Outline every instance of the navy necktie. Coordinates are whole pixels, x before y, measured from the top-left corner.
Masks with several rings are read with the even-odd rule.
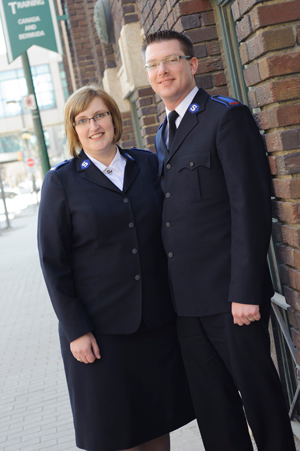
[[[175,134],[177,130],[175,123],[176,120],[179,115],[175,110],[168,114],[169,130],[169,149],[170,151],[171,147]]]

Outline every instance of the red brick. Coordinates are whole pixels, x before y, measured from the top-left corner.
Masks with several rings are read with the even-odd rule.
[[[293,226],[285,224],[280,224],[282,239],[283,242],[292,246],[298,248],[300,247],[300,228],[296,226]]]
[[[198,87],[202,87],[204,89],[208,89],[213,88],[213,82],[212,75],[203,75],[199,76],[196,75],[195,79]]]
[[[195,13],[199,12],[208,11],[213,9],[211,4],[209,0],[192,0],[188,1],[182,2],[176,5],[175,10],[175,14],[179,13],[179,15],[186,15]]]
[[[213,10],[208,12],[203,12],[201,16],[202,21],[204,26],[214,25],[216,22]]]
[[[126,24],[136,22],[138,22],[138,15],[136,14],[129,14],[124,16],[124,23]]]
[[[293,174],[296,173],[300,172],[300,152],[296,152],[296,153],[281,155],[276,156],[272,157],[275,161],[276,167],[276,174],[283,175]]]
[[[194,45],[195,57],[198,58],[202,58],[206,56],[207,56],[207,52],[206,45],[204,44]]]
[[[294,73],[300,71],[300,51],[282,55],[278,55],[270,57],[264,59],[259,62],[259,70],[261,79],[266,79],[270,77]]]
[[[259,28],[271,25],[293,21],[300,19],[300,4],[299,0],[287,2],[282,3],[260,6],[255,7],[250,13],[252,29],[256,30]]]
[[[289,267],[283,264],[279,265],[279,270],[281,278],[281,281],[285,284],[289,285],[290,283]]]
[[[243,65],[247,64],[250,60],[248,53],[248,49],[246,43],[242,43],[239,48],[241,60],[242,65]]]
[[[229,92],[227,87],[219,87],[219,88],[206,91],[211,95],[216,95],[225,96],[229,96]]]
[[[278,174],[276,162],[276,157],[270,157],[268,158],[270,169],[271,175],[276,175]]]
[[[295,356],[297,364],[300,366],[300,349],[299,351],[296,347],[294,351],[295,352]],[[300,376],[299,374],[299,370],[298,373],[298,377]]]
[[[300,224],[300,202],[285,202],[274,200],[273,202],[272,200],[273,210],[273,216],[277,219],[281,221],[288,222],[294,224]]]
[[[300,78],[292,78],[294,79],[289,79],[267,83],[255,89],[256,99],[256,104],[251,103],[251,107],[254,108],[280,101],[291,100],[296,99],[300,97]]]
[[[194,43],[213,40],[218,38],[217,31],[215,26],[211,26],[211,27],[197,29],[195,30],[190,30],[185,33],[189,36],[193,43]]]
[[[179,18],[179,20],[181,27],[181,31],[183,31],[189,29],[196,28],[201,26],[199,16],[196,14],[192,14],[194,15],[183,16]]]
[[[256,36],[249,40],[246,45],[247,45],[249,60],[252,60],[260,56],[269,51],[277,50],[294,46],[294,40],[293,31],[291,27],[287,27],[285,28],[280,28],[268,30],[263,31]]]
[[[272,235],[275,242],[283,242],[282,229],[282,223],[278,222],[273,222],[272,225]]]
[[[284,288],[284,292],[286,300],[287,303],[296,310],[300,310],[300,292],[288,286],[285,286]]]
[[[282,126],[298,124],[300,123],[300,105],[288,105],[284,106],[267,110],[256,113],[253,115],[260,129],[265,130]]]
[[[209,56],[218,55],[220,55],[221,54],[219,42],[217,41],[211,41],[206,44],[206,46]]]
[[[223,62],[221,58],[208,58],[204,60],[201,60],[198,65],[197,74],[200,74],[212,72],[223,69]]]
[[[137,109],[148,105],[152,105],[153,103],[153,97],[151,96],[147,97],[145,97],[139,98],[136,102]]]
[[[299,249],[295,249],[285,244],[277,244],[276,247],[278,257],[281,262],[290,266],[294,267],[298,269],[300,268],[300,251]]]
[[[278,132],[273,133],[265,134],[265,141],[268,152],[272,152],[286,150],[291,150],[300,147],[300,128],[295,129],[291,129],[285,130]]]
[[[226,78],[224,72],[220,73],[219,73],[215,75],[214,76],[214,85],[217,86],[223,86],[227,84]]]
[[[243,15],[248,11],[256,4],[261,2],[261,0],[239,0],[239,7],[241,15]]]
[[[248,87],[251,86],[252,86],[260,82],[261,80],[260,74],[259,72],[259,68],[258,64],[253,64],[243,70],[245,82]]]
[[[248,36],[252,34],[253,30],[252,29],[250,18],[250,16],[245,16],[236,26],[236,32],[239,43],[240,42],[247,38]]]
[[[231,8],[231,9],[234,21],[237,21],[241,16],[240,10],[239,7],[239,0],[236,0],[232,3]]]
[[[291,199],[295,199],[300,197],[300,178],[286,179],[280,179],[276,178],[278,179],[273,179],[274,192],[276,197],[280,198]]]

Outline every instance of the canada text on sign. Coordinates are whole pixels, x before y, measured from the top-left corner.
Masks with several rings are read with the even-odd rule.
[[[0,0],[0,11],[2,20],[4,35],[6,43],[8,62],[10,63],[34,44],[62,54],[62,49],[54,3],[53,0],[28,0],[22,1]]]

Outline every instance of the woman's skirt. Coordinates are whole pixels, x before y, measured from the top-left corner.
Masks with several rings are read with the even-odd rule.
[[[149,329],[143,321],[137,332],[127,335],[95,335],[100,351],[101,359],[91,364],[85,364],[76,360],[70,352],[70,345],[61,327],[59,331],[62,352],[74,421],[77,447],[90,451],[115,451],[133,447],[159,437],[184,425],[195,418],[176,333],[176,327],[174,323],[155,329]]]

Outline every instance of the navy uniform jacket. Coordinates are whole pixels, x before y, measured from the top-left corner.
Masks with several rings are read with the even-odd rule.
[[[206,316],[230,311],[232,302],[251,304],[260,304],[271,299],[273,290],[266,261],[271,229],[270,173],[262,138],[251,114],[248,108],[238,102],[227,103],[213,100],[202,88],[198,90],[177,131],[169,153],[166,149],[163,138],[165,121],[156,135],[155,143],[159,161],[159,171],[165,195],[162,226],[163,240],[168,259],[169,271],[177,313],[182,316]]]
[[[82,150],[79,156],[47,173],[43,184],[38,223],[38,241],[41,264],[48,290],[57,316],[70,342],[88,332],[110,334],[130,334],[137,330],[143,317],[149,328],[159,327],[172,321],[174,314],[167,281],[167,263],[161,240],[161,214],[163,197],[157,175],[158,169],[157,156],[148,151],[120,149],[121,154],[127,159],[123,191],[119,190],[87,157]]]

